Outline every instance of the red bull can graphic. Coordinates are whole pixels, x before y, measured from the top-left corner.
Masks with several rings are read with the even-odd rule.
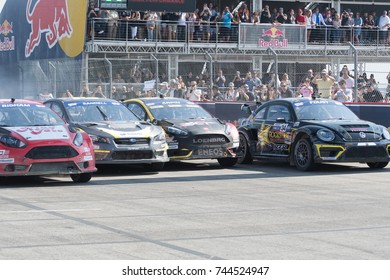
[[[285,36],[284,32],[274,26],[273,25],[270,29],[263,31],[262,38],[259,39],[259,44],[258,42],[259,47],[270,47],[283,48],[287,48],[288,46],[288,40],[284,38]]]
[[[10,36],[8,35],[13,34],[13,25],[14,24],[10,23],[6,18],[3,23],[0,26],[0,35],[3,35],[3,40],[0,36],[0,52],[9,51],[15,50],[15,40],[14,36]]]
[[[29,57],[36,47],[40,45],[41,39],[41,35],[45,34],[46,41],[49,48],[50,49],[60,40],[65,37],[70,38],[73,31],[69,17],[67,0],[37,0],[34,6],[31,8],[32,0],[28,0],[26,8],[26,18],[31,27],[31,31],[25,47],[25,58]]]

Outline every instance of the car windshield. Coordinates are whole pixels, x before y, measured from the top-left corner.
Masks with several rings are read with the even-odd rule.
[[[11,104],[0,104],[0,127],[12,127],[35,126],[51,126],[60,124],[64,124],[63,120],[56,114],[50,109],[43,105],[37,104],[32,104],[15,103]]]
[[[310,102],[304,101],[306,102],[300,102],[294,103],[294,107],[298,120],[358,120],[359,118],[348,108],[341,103],[337,102],[319,101],[308,101]]]
[[[139,119],[130,111],[124,106],[120,103],[116,101],[80,101],[76,102],[69,102],[65,103],[66,110],[68,114],[71,121],[75,123],[82,123],[109,122],[118,122],[139,121]]]
[[[165,104],[161,105],[151,105],[149,108],[152,114],[156,119],[161,120],[165,119],[169,120],[178,119],[184,119],[213,118],[208,112],[198,105],[194,104]]]

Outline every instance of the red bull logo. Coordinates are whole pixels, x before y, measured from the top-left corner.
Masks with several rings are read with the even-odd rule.
[[[274,26],[273,25],[270,29],[263,31],[262,37],[265,39],[260,38],[259,42],[259,46],[262,47],[270,47],[283,48],[287,48],[288,46],[288,40],[284,39],[285,35],[283,31],[279,29]]]
[[[60,40],[66,37],[70,38],[73,32],[69,17],[67,0],[37,0],[33,8],[31,10],[31,4],[32,0],[28,0],[26,10],[26,18],[31,27],[31,31],[25,47],[25,56],[29,57],[36,47],[40,45],[41,39],[41,35],[45,34],[47,44],[50,49]]]
[[[10,34],[13,34],[13,24],[11,23],[6,19],[0,26],[0,35],[3,35],[4,37],[3,41],[0,37],[0,52],[7,51],[15,50],[15,41],[14,36],[9,37]]]

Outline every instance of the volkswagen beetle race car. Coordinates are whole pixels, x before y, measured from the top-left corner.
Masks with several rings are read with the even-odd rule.
[[[163,127],[168,136],[168,154],[171,160],[202,159],[217,159],[220,165],[226,167],[236,165],[237,159],[235,151],[239,144],[238,132],[236,128],[233,124],[224,122],[212,116],[200,106],[188,100],[176,98],[140,98],[136,99],[126,100],[124,103],[130,110],[140,118],[144,120],[149,120]]]
[[[167,154],[167,147],[165,134],[164,130],[157,126],[145,121],[141,121],[118,101],[110,99],[92,98],[60,98],[47,100],[43,103],[50,108],[66,121],[76,127],[88,133],[92,140],[96,159],[96,164],[146,164],[151,170],[161,170],[165,162],[169,161]]]
[[[244,120],[239,128],[240,138],[240,146],[239,151],[241,163],[249,163],[254,159],[281,159],[289,161],[291,165],[295,165],[299,170],[312,170],[318,162],[358,162],[365,163],[372,168],[384,168],[390,160],[390,134],[385,127],[367,121],[361,120],[348,108],[340,102],[326,99],[317,99],[313,100],[302,98],[290,98],[270,101],[261,105],[252,112],[249,106],[243,106],[243,110],[248,110],[251,115],[248,119]]]
[[[74,128],[68,125],[51,110],[39,102],[11,99],[13,100],[0,100],[0,176],[48,175],[61,175],[65,174],[70,175],[73,181],[78,182],[87,182],[91,179],[92,173],[96,171],[92,143],[90,137],[85,133],[78,131]]]

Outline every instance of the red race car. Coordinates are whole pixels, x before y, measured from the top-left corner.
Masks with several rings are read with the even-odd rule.
[[[54,112],[39,102],[13,99],[9,100],[0,100],[0,176],[49,175],[70,175],[74,182],[87,182],[92,178],[92,173],[96,171],[92,142],[89,136],[84,132],[79,131],[66,123]]]

